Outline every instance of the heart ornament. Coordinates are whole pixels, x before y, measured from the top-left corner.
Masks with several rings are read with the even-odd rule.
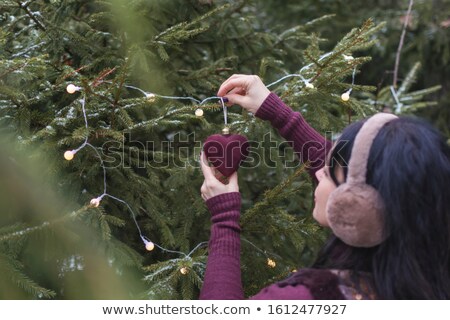
[[[238,170],[239,167],[249,154],[249,143],[246,137],[238,134],[215,134],[208,137],[204,142],[203,149],[206,157],[210,162],[223,176],[228,177]]]

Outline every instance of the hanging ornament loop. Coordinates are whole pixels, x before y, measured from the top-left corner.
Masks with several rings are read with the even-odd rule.
[[[227,115],[227,111],[228,111],[226,106],[225,105],[224,98],[222,97],[220,97],[220,101],[223,109],[224,117],[224,123],[226,127],[228,124]]]

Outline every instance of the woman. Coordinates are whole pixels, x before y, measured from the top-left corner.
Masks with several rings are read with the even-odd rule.
[[[315,193],[314,217],[321,225],[332,228],[333,235],[326,244],[311,268],[301,270],[282,281],[265,288],[252,299],[450,299],[450,199],[448,190],[450,185],[450,147],[436,130],[420,120],[384,114],[378,114],[366,120],[352,124],[345,129],[334,147],[307,124],[300,114],[291,110],[255,76],[234,75],[223,83],[218,92],[218,96],[225,96],[230,103],[237,104],[264,120],[268,120],[291,143],[303,162],[311,162],[309,172],[318,183]],[[240,197],[236,172],[231,176],[227,185],[214,178],[214,172],[202,154],[201,164],[205,180],[200,191],[212,215],[212,223],[209,253],[201,299],[244,299],[240,275],[240,230],[239,225]]]

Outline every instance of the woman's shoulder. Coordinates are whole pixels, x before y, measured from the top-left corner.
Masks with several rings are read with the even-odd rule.
[[[319,300],[370,299],[376,299],[376,296],[372,279],[371,274],[363,272],[355,272],[348,270],[324,269],[320,269],[304,268],[292,274],[287,278],[279,282],[264,289],[253,298],[256,299],[314,299]]]
[[[313,300],[314,298],[311,293],[309,289],[305,286],[301,285],[284,287],[280,287],[277,283],[269,286],[263,289],[257,294],[251,297],[250,299],[255,300]]]

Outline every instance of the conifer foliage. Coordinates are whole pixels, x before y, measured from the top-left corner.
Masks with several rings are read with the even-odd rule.
[[[320,44],[325,41],[314,28],[335,18],[328,16],[285,30],[263,28],[256,3],[248,0],[231,1],[91,0],[4,0],[0,5],[0,127],[2,134],[29,158],[46,165],[40,173],[45,180],[41,187],[51,189],[63,203],[49,215],[40,215],[35,199],[30,201],[31,210],[14,211],[16,206],[3,207],[9,212],[0,229],[0,269],[8,274],[9,285],[30,298],[109,298],[108,289],[94,291],[87,283],[99,262],[117,282],[127,282],[118,297],[160,299],[196,299],[201,288],[207,256],[206,244],[209,234],[209,214],[199,194],[203,178],[197,162],[202,143],[209,135],[220,132],[224,119],[218,99],[213,98],[221,82],[234,73],[258,73],[267,85],[289,73],[298,75],[276,83],[271,88],[321,132],[338,131],[350,120],[372,114],[379,108],[367,92],[375,88],[357,82],[360,67],[371,59],[363,54],[376,40],[375,34],[380,27],[369,20],[342,37],[332,50],[324,52]],[[243,278],[246,295],[254,294],[269,282],[282,278],[294,269],[309,264],[326,235],[310,217],[312,186],[303,164],[298,162],[289,147],[270,126],[236,107],[231,107],[227,113],[231,131],[246,135],[251,142],[252,155],[238,172],[243,199],[242,222]],[[33,257],[42,263],[30,264],[27,255],[40,236],[52,238],[40,252],[34,252]],[[78,295],[70,294],[73,273],[90,274],[78,288]],[[71,161],[64,160],[63,153],[83,146]],[[157,245],[153,251],[146,251],[141,235]],[[87,237],[89,250],[81,249],[80,229]],[[97,207],[88,204],[104,192],[108,194]],[[71,95],[65,89],[70,83],[81,89]],[[342,101],[341,94],[352,88],[350,101]],[[52,225],[62,226],[65,231],[55,236]],[[201,118],[193,113],[200,108],[205,112]],[[99,255],[91,264],[93,252]],[[49,270],[59,275],[56,280]]]

